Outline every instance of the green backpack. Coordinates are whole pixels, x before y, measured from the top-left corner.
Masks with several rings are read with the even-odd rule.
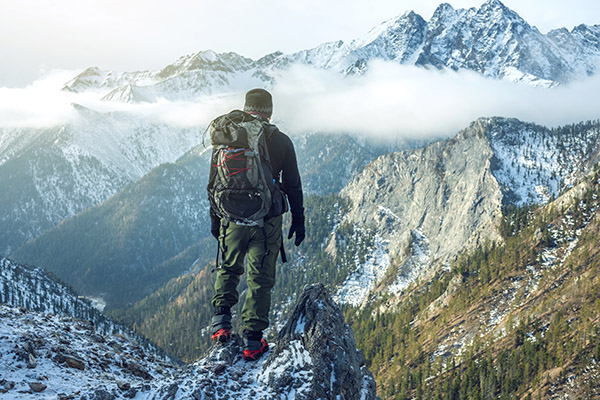
[[[231,222],[242,225],[264,226],[264,218],[272,206],[273,177],[267,144],[267,140],[270,133],[269,124],[245,112],[237,110],[213,119],[209,127],[213,151],[211,161],[211,171],[207,188],[209,200],[213,209],[224,223]]]

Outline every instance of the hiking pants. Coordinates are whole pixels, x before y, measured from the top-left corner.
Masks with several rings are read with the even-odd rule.
[[[244,259],[247,258],[247,292],[241,315],[247,329],[253,331],[261,331],[267,328],[269,324],[268,316],[271,302],[271,291],[275,282],[276,262],[281,245],[282,237],[282,215],[265,220],[264,227],[238,225],[231,223],[220,228],[219,244],[223,253],[223,259],[222,266],[217,271],[215,286],[215,294],[211,302],[214,307],[224,306],[230,308],[237,304],[239,297],[237,289],[241,276],[244,272]]]

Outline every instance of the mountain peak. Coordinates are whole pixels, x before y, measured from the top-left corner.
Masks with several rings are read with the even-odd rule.
[[[488,0],[479,8],[478,13],[480,15],[494,14],[501,13],[505,18],[509,18],[511,20],[518,21],[523,23],[529,25],[520,15],[511,9],[506,6],[499,0]]]
[[[482,7],[485,6],[496,8],[499,8],[506,9],[506,6],[499,0],[487,0],[483,3]]]
[[[455,10],[451,4],[447,3],[441,3],[436,9],[434,13],[434,14],[440,12],[454,11]]]

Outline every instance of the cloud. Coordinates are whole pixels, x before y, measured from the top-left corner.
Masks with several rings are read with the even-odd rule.
[[[79,114],[72,104],[78,104],[101,113],[118,112],[129,113],[135,118],[183,127],[192,126],[205,127],[216,116],[240,107],[238,97],[243,100],[243,95],[232,95],[204,96],[194,101],[170,102],[162,99],[154,103],[138,103],[134,104],[110,102],[99,100],[105,93],[94,92],[76,93],[61,90],[67,82],[79,73],[74,71],[51,71],[47,76],[24,88],[0,88],[0,128],[40,128],[58,126],[66,124]]]
[[[600,100],[596,94],[600,89],[600,75],[589,77],[566,86],[550,89],[486,78],[476,72],[427,69],[389,62],[375,61],[370,64],[367,72],[361,76],[342,76],[333,72],[313,69],[305,66],[296,66],[280,74],[273,89],[276,117],[285,123],[287,130],[295,132],[352,132],[364,135],[388,137],[432,137],[452,135],[477,118],[495,116],[511,117],[552,127],[600,117]]]
[[[434,138],[451,136],[477,118],[494,116],[513,117],[551,127],[600,118],[600,75],[585,78],[566,86],[549,89],[485,78],[476,72],[427,69],[389,62],[377,61],[370,64],[367,72],[361,76],[343,76],[335,72],[319,70],[305,66],[294,66],[278,74],[272,90],[274,101],[274,121],[290,134],[301,134],[309,132],[352,133],[383,138],[400,137]],[[0,127],[40,127],[64,124],[77,114],[71,103],[77,103],[100,112],[118,111],[131,114],[136,118],[179,126],[196,126],[202,129],[215,117],[243,105],[244,92],[202,97],[189,102],[171,102],[163,100],[154,103],[124,104],[100,101],[98,93],[75,94],[60,90],[68,80],[74,76],[73,71],[55,71],[24,89],[0,88]]]

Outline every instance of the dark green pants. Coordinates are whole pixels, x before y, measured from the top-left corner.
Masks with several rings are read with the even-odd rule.
[[[219,241],[224,257],[221,268],[217,269],[217,274],[215,284],[215,294],[212,300],[213,307],[223,306],[232,308],[238,301],[239,297],[237,289],[241,276],[244,272],[244,259],[247,258],[247,292],[241,315],[247,329],[253,331],[261,331],[268,327],[269,323],[268,317],[271,301],[271,291],[275,282],[276,263],[282,239],[282,217],[278,216],[265,221],[264,227],[238,225],[231,223],[226,227],[221,226]]]

